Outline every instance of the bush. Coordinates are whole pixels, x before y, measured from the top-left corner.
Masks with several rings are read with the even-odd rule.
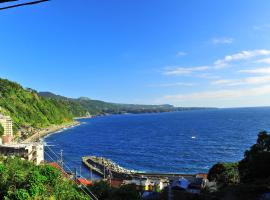
[[[208,176],[209,181],[213,181],[217,182],[218,186],[220,187],[237,184],[240,182],[238,167],[238,163],[217,163],[219,164],[215,164],[209,171]]]
[[[40,199],[47,199],[51,198],[53,199],[78,200],[82,199],[83,200],[90,199],[83,195],[79,190],[76,185],[75,185],[61,175],[60,171],[51,167],[52,166],[44,165],[36,166],[30,162],[22,160],[18,158],[0,158],[0,199],[11,200],[17,200]]]
[[[91,186],[89,186],[89,189],[96,195],[99,200],[141,200],[140,194],[139,193],[133,185],[124,185],[119,188],[112,188],[107,182],[101,181],[99,182],[97,182]]]

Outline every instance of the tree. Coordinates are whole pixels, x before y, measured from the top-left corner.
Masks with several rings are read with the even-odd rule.
[[[107,199],[109,200],[113,189],[110,186],[107,182],[104,181],[100,181],[90,186],[89,187],[90,190],[96,195],[98,199],[103,200],[107,200]]]
[[[114,191],[112,195],[111,200],[140,200],[142,199],[139,193],[136,189],[136,186],[134,185],[124,185],[119,188],[115,190]]]
[[[85,200],[90,199],[86,196],[80,191],[76,185],[69,180],[62,176],[60,171],[48,165],[44,165],[36,166],[32,163],[28,161],[24,161],[18,158],[4,158],[0,157],[0,199],[11,200],[17,200],[40,199],[54,199],[77,200]]]
[[[0,135],[1,137],[4,133],[4,129],[2,125],[0,123]]]
[[[238,163],[216,163],[209,171],[208,176],[208,180],[217,182],[218,186],[220,187],[237,184],[240,182],[238,167]]]
[[[270,135],[265,131],[261,131],[258,135],[257,143],[253,145],[250,149],[245,152],[245,156],[243,160],[240,161],[239,166],[239,170],[240,174],[241,182],[251,182],[258,179],[266,179],[270,177]]]
[[[123,185],[119,188],[112,188],[108,183],[104,181],[99,181],[101,182],[97,182],[91,186],[89,186],[89,189],[96,195],[99,200],[141,200],[140,194],[139,193],[134,185]]]

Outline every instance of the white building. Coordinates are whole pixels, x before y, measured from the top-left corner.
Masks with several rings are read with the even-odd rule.
[[[21,158],[32,162],[38,165],[42,162],[44,161],[44,147],[43,143],[36,142],[34,143],[28,143],[12,144],[0,145],[0,154],[4,155],[5,156],[16,156],[21,157]]]
[[[168,180],[166,179],[159,179],[141,178],[134,178],[131,180],[124,180],[123,184],[129,185],[130,184],[135,185],[141,188],[142,190],[147,191],[155,191],[164,189],[168,184]]]
[[[5,116],[1,114],[0,115],[0,124],[3,126],[4,130],[4,135],[9,135],[13,136],[13,125],[12,120],[10,116]]]

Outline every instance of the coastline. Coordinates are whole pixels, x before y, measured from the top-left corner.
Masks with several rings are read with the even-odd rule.
[[[56,133],[57,131],[68,128],[80,125],[80,122],[75,120],[73,121],[72,122],[59,125],[53,125],[38,131],[23,141],[23,143],[33,142],[50,134]]]

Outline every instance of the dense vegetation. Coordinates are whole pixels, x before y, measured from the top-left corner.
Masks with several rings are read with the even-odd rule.
[[[209,170],[208,177],[209,181],[214,181],[218,183],[219,187],[222,187],[230,185],[237,184],[240,182],[238,166],[238,163],[217,163]]]
[[[0,199],[11,200],[18,200],[41,199],[51,199],[80,200],[84,200],[89,199],[71,182],[67,179],[62,176],[60,171],[48,165],[44,165],[36,166],[30,162],[22,160],[18,158],[0,158]]]
[[[96,195],[99,200],[140,200],[142,199],[139,193],[133,185],[124,185],[119,188],[114,188],[110,186],[107,182],[101,181],[99,182],[97,182],[93,185],[88,188]]]
[[[63,124],[61,123],[72,121],[74,116],[79,116],[85,114],[84,110],[74,109],[72,105],[68,102],[62,101],[57,101],[52,99],[48,99],[41,97],[33,90],[27,90],[18,84],[4,79],[0,79],[0,96],[1,94],[0,102],[1,112],[5,114],[10,115],[16,124],[20,126],[27,127],[29,126],[37,128],[45,127],[52,124]]]
[[[113,114],[134,113],[132,114],[143,113],[168,112],[175,111],[191,110],[196,109],[204,109],[202,108],[195,108],[173,107],[175,106],[164,104],[166,105],[146,105],[128,104],[124,104],[110,103],[98,100],[93,100],[86,97],[83,97],[76,99],[69,98],[58,95],[48,92],[40,92],[39,95],[46,98],[50,99],[61,100],[70,101],[68,102],[76,103],[77,106],[80,106],[91,115]]]
[[[264,131],[260,133],[259,133],[257,141],[257,143],[253,145],[250,149],[245,152],[245,156],[243,160],[240,161],[239,166],[239,170],[240,174],[241,182],[246,183],[255,181],[259,179],[265,179],[270,178],[270,134],[266,134],[268,133]]]

